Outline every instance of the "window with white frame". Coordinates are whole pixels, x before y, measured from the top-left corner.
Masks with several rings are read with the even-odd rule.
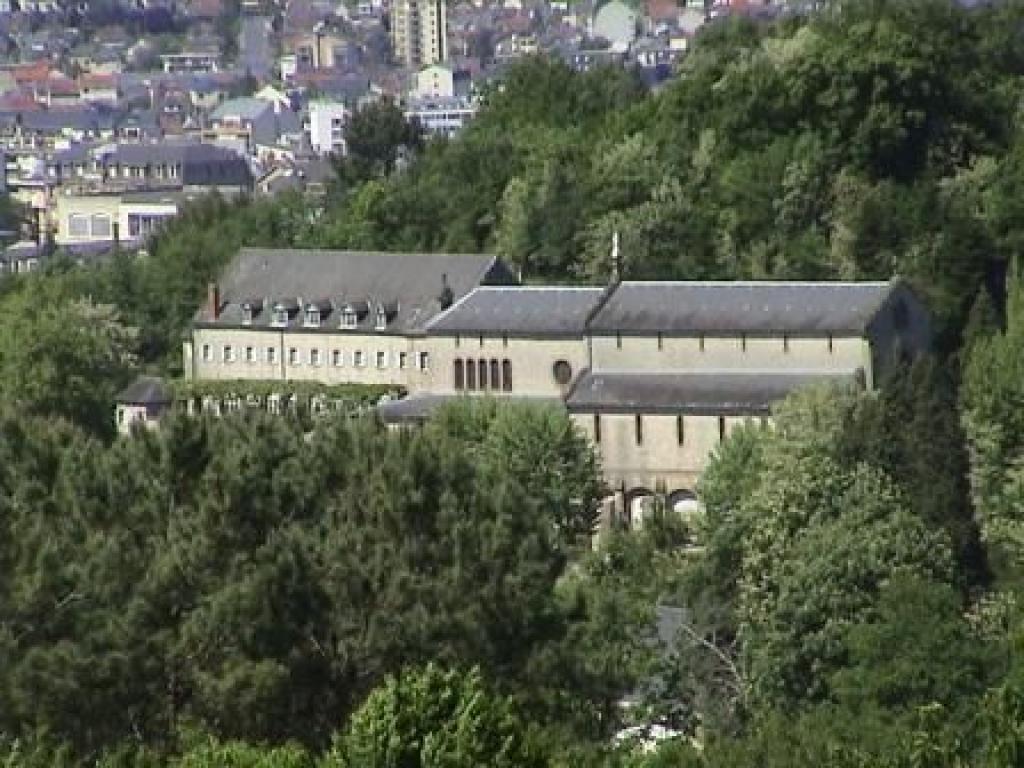
[[[304,326],[312,328],[316,328],[320,327],[321,319],[320,309],[315,306],[310,306],[306,308],[304,322]]]
[[[112,228],[110,215],[105,214],[94,214],[91,218],[91,236],[98,238],[110,238],[112,235]]]
[[[311,366],[319,366],[321,358],[319,349],[310,349],[309,352],[309,362]]]
[[[75,237],[88,237],[90,233],[89,216],[78,214],[71,214],[68,218],[68,225],[69,235]]]
[[[210,362],[212,359],[212,349],[210,344],[204,344],[202,348],[202,358],[204,362]]]
[[[266,357],[267,363],[272,364],[276,364],[276,355],[277,349],[269,345],[266,350]]]
[[[382,369],[387,367],[387,351],[377,351],[376,356],[376,368]]]
[[[364,354],[362,350],[356,350],[353,355],[353,364],[357,367],[362,367],[365,365],[365,361]]]
[[[376,321],[375,326],[376,330],[385,330],[387,326],[387,316],[383,307],[378,307],[376,315]]]
[[[347,308],[342,314],[341,323],[341,327],[347,329],[353,329],[357,327],[358,323],[358,318],[356,312],[350,308]]]
[[[400,369],[407,369],[408,365],[408,352],[399,352],[398,359],[398,364]]]
[[[222,351],[222,359],[224,363],[230,363],[234,361],[234,351],[232,345],[224,345]]]
[[[418,365],[419,369],[424,371],[429,369],[429,353],[425,351],[420,351],[418,358]]]
[[[335,349],[332,352],[332,365],[335,367],[341,367],[343,364],[343,354],[341,350]]]
[[[255,362],[255,351],[253,346],[250,345],[245,347],[245,359],[247,363],[251,363]]]
[[[271,325],[278,327],[283,327],[288,325],[288,309],[280,305],[276,305],[273,310]]]
[[[288,358],[290,366],[297,366],[299,363],[299,356],[297,348],[289,348],[289,354]]]

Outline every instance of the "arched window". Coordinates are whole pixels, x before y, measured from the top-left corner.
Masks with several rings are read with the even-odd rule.
[[[464,363],[462,359],[456,359],[454,362],[454,388],[457,390],[461,390],[465,387],[464,372]]]
[[[490,362],[490,388],[496,391],[501,389],[500,374],[500,368],[498,360],[492,359]]]
[[[478,376],[480,389],[483,390],[487,388],[488,372],[487,360],[482,359],[478,361],[478,370],[479,374]]]
[[[502,387],[504,391],[508,392],[512,391],[512,370],[511,363],[508,359],[502,360]]]
[[[466,360],[466,390],[476,390],[476,366],[473,360]]]

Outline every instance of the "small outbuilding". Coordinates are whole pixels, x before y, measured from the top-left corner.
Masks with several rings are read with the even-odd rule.
[[[116,422],[119,433],[128,435],[135,424],[150,427],[158,423],[173,402],[173,396],[170,389],[160,377],[140,376],[116,396]]]

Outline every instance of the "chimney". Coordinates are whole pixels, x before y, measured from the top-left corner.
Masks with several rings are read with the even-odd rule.
[[[612,239],[611,262],[611,283],[616,284],[622,280],[622,260],[620,250],[620,236],[618,231],[614,231]]]
[[[221,306],[219,287],[216,283],[208,283],[208,312],[212,320],[218,320]]]
[[[454,299],[454,295],[448,281],[447,273],[442,273],[442,289],[440,295],[437,297],[442,310],[449,308],[452,304]]]

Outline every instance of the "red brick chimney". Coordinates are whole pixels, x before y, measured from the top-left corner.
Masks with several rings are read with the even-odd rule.
[[[209,315],[212,320],[218,320],[221,306],[219,287],[216,283],[208,283],[208,311]]]

